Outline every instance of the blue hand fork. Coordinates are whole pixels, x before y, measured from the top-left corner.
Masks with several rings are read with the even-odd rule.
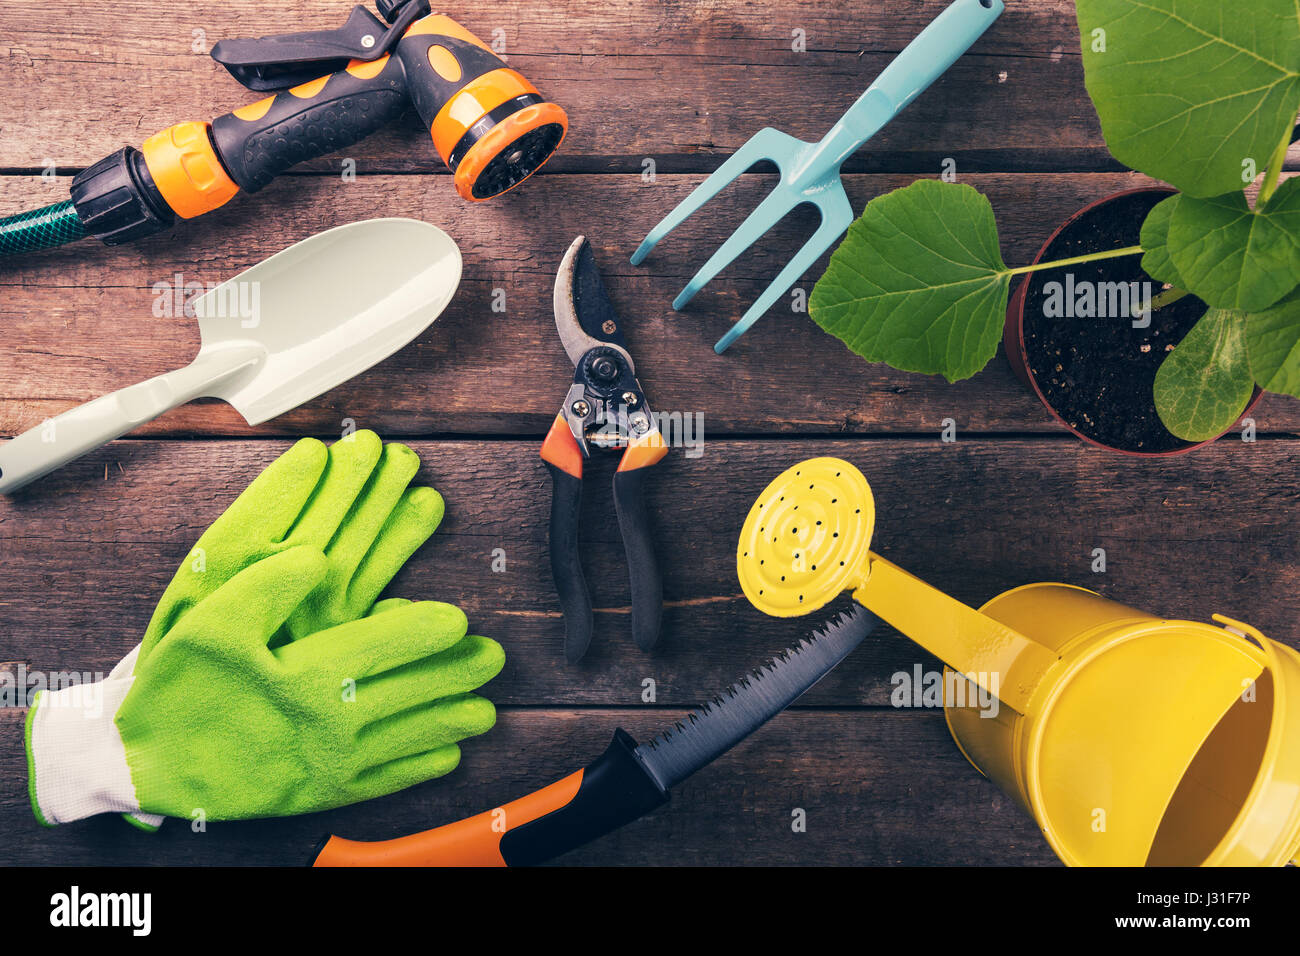
[[[811,144],[769,127],[755,134],[648,233],[631,258],[632,265],[640,264],[659,241],[749,168],[764,160],[776,164],[781,178],[776,186],[711,257],[672,302],[674,310],[681,310],[697,292],[757,239],[798,205],[808,203],[817,207],[821,216],[820,226],[737,323],[713,347],[720,355],[781,297],[848,228],[855,216],[840,179],[841,164],[939,77],[984,33],[1003,11],[1003,0],[953,0],[888,66],[821,140]]]

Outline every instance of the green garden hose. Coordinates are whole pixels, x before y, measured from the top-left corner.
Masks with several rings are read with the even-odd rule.
[[[0,219],[0,257],[25,253],[58,246],[83,238],[86,232],[72,201],[68,200],[35,210]]]

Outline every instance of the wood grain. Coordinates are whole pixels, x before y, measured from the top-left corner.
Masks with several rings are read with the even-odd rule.
[[[483,8],[457,8],[456,19],[488,40],[503,39],[509,63],[570,114],[571,134],[551,171],[639,171],[643,158],[654,158],[671,172],[707,169],[766,124],[813,141],[821,136],[894,56],[946,5],[946,0],[921,0],[902,6],[873,0],[855,6],[852,17],[815,0],[757,4],[743,0],[613,0],[603,3],[499,0]],[[4,87],[3,164],[7,168],[80,167],[181,120],[207,120],[256,99],[206,55],[212,44],[224,38],[333,27],[343,23],[352,0],[286,0],[271,11],[255,0],[232,0],[158,15],[157,4],[136,0],[79,9],[75,25],[48,16],[47,7],[32,0],[7,0],[5,33],[0,43],[0,86]],[[1077,29],[1069,0],[1038,0],[1012,6],[966,56],[874,140],[872,150],[854,159],[852,170],[898,169],[936,171],[944,157],[991,170],[1033,168],[1116,169],[1100,138],[1095,115],[1083,94]],[[412,115],[348,153],[371,172],[445,172],[417,119]],[[309,165],[308,169],[338,169],[338,156]],[[800,30],[807,52],[794,51]]]
[[[750,175],[664,241],[642,267],[628,266],[626,258],[647,230],[698,183],[701,176],[660,176],[650,184],[633,175],[557,176],[492,203],[465,204],[443,183],[412,176],[363,177],[349,183],[318,177],[289,177],[169,234],[130,246],[107,247],[92,241],[0,263],[0,434],[14,434],[91,398],[190,362],[200,343],[193,321],[159,311],[171,298],[154,294],[154,286],[221,282],[300,238],[380,212],[426,219],[446,229],[462,248],[466,267],[460,292],[445,314],[411,345],[376,368],[254,431],[225,403],[193,403],[137,430],[138,435],[173,436],[334,433],[348,417],[390,436],[544,434],[573,375],[555,332],[551,294],[558,261],[575,235],[590,236],[654,408],[704,414],[710,434],[935,434],[949,416],[962,431],[1062,433],[1035,398],[1015,379],[1000,353],[978,377],[956,384],[864,363],[784,300],[722,357],[711,346],[753,301],[815,225],[815,216],[791,216],[709,285],[683,313],[672,312],[671,301],[706,257],[758,201],[769,177]],[[963,177],[989,196],[1002,227],[1004,257],[1011,264],[1028,263],[1058,223],[1092,200],[1150,180],[1125,174],[992,174]],[[1269,395],[1253,414],[1260,431],[1300,433],[1300,402]],[[19,208],[53,201],[66,184],[33,177],[2,177]],[[855,206],[913,179],[903,175],[846,176],[846,187]],[[824,256],[799,287],[807,294],[824,268]]]
[[[797,710],[782,715],[673,792],[671,802],[650,815],[557,861],[569,865],[803,865],[927,864],[942,860],[974,864],[1053,864],[1055,859],[1027,815],[971,768],[952,743],[940,714],[883,710]],[[0,864],[32,863],[154,865],[303,865],[328,832],[354,839],[389,839],[491,809],[572,772],[601,754],[617,726],[644,740],[681,715],[665,708],[504,710],[491,733],[464,744],[462,765],[448,776],[382,799],[325,813],[273,820],[208,824],[205,832],[193,833],[187,820],[168,820],[157,834],[144,834],[109,815],[47,830],[35,824],[22,787],[6,785],[0,793],[0,815],[6,834]],[[7,747],[0,751],[0,772],[7,781],[25,779],[20,751]],[[0,712],[0,732],[12,737],[19,714]],[[805,810],[807,832],[792,832],[793,811]]]
[[[854,5],[851,16],[818,0],[609,0],[605,2],[498,0],[487,6],[454,10],[456,19],[491,42],[503,38],[508,61],[571,115],[570,137],[543,175],[577,172],[639,172],[648,158],[663,172],[708,172],[760,128],[770,125],[807,140],[818,139],[909,41],[946,6],[948,0],[868,1]],[[79,8],[75,24],[51,17],[38,0],[6,0],[0,47],[0,169],[34,171],[50,166],[77,169],[182,120],[208,120],[255,99],[207,55],[221,38],[331,28],[342,24],[353,0],[283,0],[270,15],[259,0],[236,0],[171,11],[164,18],[151,0],[126,0]],[[1025,0],[1012,5],[963,58],[845,165],[846,171],[934,173],[950,158],[964,171],[1117,171],[1084,88],[1077,28],[1071,0]],[[412,115],[347,152],[362,174],[394,172],[446,175],[417,117]],[[306,163],[306,170],[338,171],[341,155]],[[796,31],[801,31],[806,51],[795,52]],[[1300,163],[1300,147],[1293,147],[1290,164]]]
[[[650,507],[666,589],[662,646],[650,657],[631,643],[626,563],[612,508],[610,482],[616,454],[593,463],[586,482],[581,537],[598,630],[588,657],[576,668],[561,664],[562,624],[546,552],[550,483],[532,442],[413,442],[424,463],[420,479],[436,486],[449,504],[445,524],[394,583],[391,593],[451,601],[465,608],[475,629],[501,641],[507,650],[507,669],[490,687],[500,704],[626,706],[639,703],[645,679],[654,679],[660,705],[693,706],[804,635],[834,609],[797,619],[767,619],[741,595],[735,573],[735,543],[749,506],[775,474],[806,456],[833,455],[858,463],[873,486],[878,512],[874,549],[976,607],[1003,590],[1036,581],[1063,581],[1094,588],[1123,603],[1163,615],[1206,621],[1215,611],[1248,621],[1279,641],[1296,641],[1293,622],[1300,613],[1300,545],[1291,519],[1300,500],[1300,442],[1223,441],[1194,455],[1156,462],[1108,456],[1067,440],[832,440],[707,442],[698,459],[675,450],[652,477]],[[201,532],[287,444],[279,441],[119,442],[0,503],[7,627],[0,658],[44,670],[108,671],[141,635],[159,595]],[[808,702],[826,706],[888,705],[892,675],[935,662],[915,646],[883,628],[812,692]],[[1106,573],[1092,572],[1094,548],[1106,549]],[[493,557],[505,557],[505,571],[492,571]]]
[[[863,363],[784,302],[720,358],[710,348],[816,225],[808,210],[796,211],[679,312],[669,302],[773,182],[762,170],[747,174],[634,269],[626,258],[647,230],[756,130],[768,125],[817,139],[947,0],[869,1],[846,11],[818,0],[499,0],[451,13],[488,40],[501,30],[510,62],[570,112],[571,136],[528,187],[483,205],[461,203],[413,114],[343,154],[321,158],[208,216],[131,247],[87,243],[0,264],[0,435],[12,435],[82,401],[185,364],[199,346],[193,322],[154,313],[156,283],[223,280],[289,244],[328,227],[381,214],[419,217],[447,229],[465,253],[463,285],[448,311],[410,346],[364,375],[255,430],[222,402],[193,402],[0,504],[0,671],[106,671],[138,639],[163,588],[198,534],[296,436],[335,437],[349,422],[410,440],[449,506],[443,527],[392,584],[392,593],[454,601],[507,649],[507,668],[485,691],[501,707],[498,727],[468,745],[454,774],[379,800],[311,817],[210,825],[202,834],[175,820],[150,837],[107,817],[42,831],[29,813],[19,706],[0,709],[0,864],[301,864],[325,832],[369,840],[398,836],[492,808],[594,760],[618,725],[644,739],[801,636],[848,600],[802,619],[767,619],[747,604],[735,580],[734,540],[753,498],[775,473],[806,456],[832,454],[857,462],[872,482],[879,508],[875,548],[972,605],[1026,581],[1067,580],[1152,612],[1198,620],[1223,611],[1295,646],[1300,602],[1300,403],[1269,395],[1255,412],[1260,441],[1228,438],[1188,456],[1154,462],[1104,454],[1066,436],[997,357],[983,373],[956,386]],[[1055,864],[1034,823],[963,760],[937,711],[891,707],[892,676],[938,662],[883,627],[795,707],[681,787],[667,808],[561,860],[573,864]],[[212,118],[254,98],[205,55],[217,39],[340,25],[355,0],[229,0],[164,11],[150,0],[83,6],[68,18],[33,0],[6,0],[0,12],[0,215],[63,200],[74,171],[179,120]],[[1008,264],[1026,263],[1062,219],[1092,200],[1149,181],[1119,168],[1106,149],[1084,87],[1070,0],[1018,0],[956,66],[845,165],[844,185],[855,207],[954,161],[958,178],[990,196]],[[562,251],[578,233],[590,236],[654,407],[706,416],[703,455],[675,451],[655,472],[649,495],[665,582],[665,638],[653,657],[636,651],[629,636],[626,567],[609,493],[615,455],[590,465],[581,539],[597,611],[597,636],[584,663],[567,668],[545,547],[549,485],[536,450],[572,375],[552,325],[551,286]],[[943,419],[957,422],[957,443],[938,441]],[[1092,573],[1093,549],[1106,549],[1107,572]],[[807,811],[807,832],[791,832],[794,810]],[[356,161],[355,180],[340,177],[341,159]],[[799,285],[808,292],[824,260]]]

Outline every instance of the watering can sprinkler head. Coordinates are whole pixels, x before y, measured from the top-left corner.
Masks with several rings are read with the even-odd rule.
[[[755,502],[742,530],[736,565],[743,592],[757,608],[773,616],[799,616],[819,609],[850,588],[855,600],[949,663],[962,665],[959,671],[989,676],[979,681],[986,690],[1022,712],[1046,672],[1056,663],[1056,656],[1017,632],[936,590],[869,550],[876,518],[875,500],[868,481],[853,464],[836,458],[818,458],[798,463],[774,480]]]
[[[815,458],[793,466],[772,482],[755,503],[743,528],[737,553],[737,571],[744,593],[757,609],[775,617],[804,616],[823,607],[846,589],[862,585],[875,523],[875,501],[866,478],[850,463],[834,458]]]

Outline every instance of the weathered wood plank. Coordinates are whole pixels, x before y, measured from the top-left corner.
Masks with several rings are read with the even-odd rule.
[[[19,708],[0,708],[0,863],[299,863],[325,830],[365,839],[399,835],[481,811],[571,771],[600,753],[616,725],[644,738],[831,614],[777,622],[750,608],[735,582],[733,542],[753,495],[782,467],[813,454],[840,454],[864,467],[880,504],[876,546],[891,558],[972,604],[1028,580],[1069,580],[1154,612],[1200,619],[1222,610],[1292,644],[1300,592],[1294,513],[1300,492],[1300,405],[1270,395],[1256,413],[1264,441],[1226,440],[1184,459],[1141,462],[1088,450],[1057,429],[999,359],[974,380],[954,386],[861,363],[801,315],[772,313],[721,359],[709,348],[814,225],[797,213],[677,315],[669,300],[754,203],[770,179],[750,174],[635,270],[625,259],[643,233],[726,155],[766,124],[815,140],[946,0],[864,4],[849,17],[817,0],[496,3],[455,15],[485,37],[501,29],[512,63],[569,110],[574,128],[563,150],[531,186],[486,205],[461,204],[413,115],[350,151],[360,176],[344,185],[336,154],[169,235],[119,250],[91,244],[0,264],[0,435],[11,435],[81,401],[185,363],[198,345],[191,322],[152,314],[155,282],[221,280],[309,233],[371,215],[407,214],[443,225],[466,253],[463,290],[434,328],[376,370],[253,432],[224,404],[192,404],[12,499],[0,499],[0,669],[106,671],[138,637],[162,588],[201,530],[295,435],[336,435],[346,418],[390,436],[517,439],[415,441],[450,510],[444,527],[394,584],[393,592],[455,601],[508,651],[507,669],[487,690],[503,709],[498,729],[469,745],[459,772],[401,795],[310,818],[212,826],[201,835],[178,823],[149,838],[111,818],[39,831],[27,809]],[[958,755],[938,714],[890,709],[891,675],[937,662],[883,628],[793,710],[682,788],[668,809],[564,860],[569,863],[1053,863],[1034,826]],[[65,198],[68,177],[34,175],[52,164],[66,174],[178,120],[208,118],[253,98],[200,51],[225,36],[336,26],[355,0],[286,0],[268,21],[263,4],[238,0],[161,18],[156,3],[125,0],[59,20],[32,0],[7,0],[0,12],[0,215]],[[998,214],[1007,262],[1024,263],[1058,222],[1086,202],[1146,180],[1119,170],[1105,149],[1083,87],[1070,0],[1022,0],[938,83],[845,167],[854,206],[955,159],[959,177],[988,193]],[[548,482],[535,452],[570,374],[551,324],[550,285],[562,250],[578,232],[591,235],[656,408],[706,414],[704,457],[670,456],[650,489],[668,600],[662,649],[652,658],[635,651],[628,634],[626,569],[608,494],[611,458],[592,466],[582,533],[600,628],[589,659],[571,669],[560,663],[562,626],[545,553]],[[936,440],[941,419],[959,423],[955,446]],[[808,811],[808,833],[790,832],[794,807]],[[1090,573],[1095,547],[1107,549],[1108,573]],[[792,30],[805,31],[807,53],[791,51]],[[655,680],[656,703],[641,703],[644,679]],[[506,555],[506,571],[491,572],[494,549]],[[641,179],[644,159],[655,160],[655,181]]]
[[[132,246],[110,247],[91,241],[0,264],[0,434],[15,434],[75,404],[187,363],[199,347],[193,322],[155,313],[155,283],[220,282],[292,242],[335,225],[380,214],[406,214],[440,224],[460,243],[466,261],[462,290],[439,322],[397,356],[314,401],[258,428],[256,434],[332,433],[349,417],[392,435],[542,434],[549,425],[572,373],[554,331],[551,298],[555,267],[574,235],[590,235],[655,408],[704,413],[709,434],[798,433],[935,433],[948,416],[964,431],[1062,433],[998,355],[981,375],[957,385],[864,363],[787,303],[768,314],[723,357],[710,346],[761,291],[816,224],[813,217],[796,213],[709,285],[682,314],[671,311],[671,300],[707,256],[758,201],[768,177],[751,175],[664,241],[643,267],[628,266],[626,257],[649,228],[699,182],[700,176],[659,176],[653,184],[634,176],[558,176],[498,203],[466,204],[426,176],[363,177],[351,183],[320,177],[292,177],[170,233]],[[1059,222],[1093,199],[1149,180],[1125,174],[987,174],[962,177],[988,194],[1001,223],[1004,254],[1009,264],[1027,263]],[[225,403],[192,404],[138,430],[140,436],[248,435],[252,432]],[[58,199],[67,182],[33,177],[0,177],[5,204],[21,209]],[[1269,395],[1254,414],[1261,431],[1300,432],[1300,402]],[[855,208],[913,178],[902,175],[853,175],[845,181]],[[824,268],[823,258],[800,286],[808,292]],[[493,311],[497,295],[504,296],[505,312]]]
[[[1028,817],[970,767],[954,746],[939,715],[872,710],[840,711],[795,710],[784,714],[677,789],[666,807],[558,861],[569,865],[1052,864],[1056,860]],[[10,731],[22,713],[0,711],[0,777],[12,783],[0,790],[1,863],[252,865],[302,865],[326,832],[358,839],[384,839],[415,832],[489,809],[570,773],[599,755],[618,725],[644,740],[678,716],[667,710],[562,710],[504,710],[494,731],[465,745],[462,765],[451,775],[378,800],[309,817],[209,825],[204,833],[193,833],[185,821],[168,821],[158,834],[146,835],[109,816],[47,830],[37,826],[27,805],[20,735]],[[792,832],[792,811],[806,811],[807,832]]]
[[[857,462],[872,483],[878,507],[876,550],[962,600],[977,605],[1004,590],[1030,582],[1058,580],[1095,588],[1116,600],[1163,615],[1205,620],[1216,611],[1248,621],[1279,641],[1298,641],[1292,625],[1300,612],[1300,542],[1294,521],[1300,496],[1300,441],[1228,442],[1170,461],[1138,461],[1101,454],[1069,441],[964,439],[947,446],[936,440],[710,441],[699,459],[672,453],[651,481],[650,505],[665,582],[666,609],[661,647],[652,657],[635,650],[629,630],[626,564],[608,493],[615,455],[590,467],[581,538],[599,626],[590,653],[580,666],[565,667],[561,654],[563,629],[546,550],[550,486],[534,442],[416,442],[424,462],[421,478],[437,486],[449,503],[445,525],[395,582],[392,593],[453,601],[465,608],[476,631],[498,638],[508,650],[506,670],[491,686],[492,699],[506,705],[639,705],[645,678],[654,679],[660,705],[689,706],[707,698],[832,615],[832,608],[800,619],[769,619],[748,605],[735,580],[735,541],[750,504],[774,474],[803,458],[829,453]],[[0,560],[5,571],[0,659],[40,670],[106,671],[137,641],[166,582],[198,536],[286,442],[118,442],[0,504]],[[934,661],[884,627],[812,692],[808,701],[824,706],[887,705],[894,675]],[[1092,573],[1093,548],[1106,548],[1107,571]],[[505,556],[505,571],[492,571],[493,556]]]
[[[460,21],[487,39],[502,38],[510,63],[571,114],[571,134],[552,170],[637,170],[647,156],[680,171],[708,169],[766,124],[812,140],[822,135],[880,71],[946,4],[947,0],[858,4],[851,15],[815,0],[783,0],[779,3],[616,0],[605,3],[498,1],[486,9],[454,11]],[[256,0],[234,0],[164,17],[146,0],[129,0],[79,10],[76,24],[49,17],[47,7],[32,0],[8,0],[0,16],[0,86],[6,90],[0,129],[0,167],[82,166],[180,120],[212,118],[255,98],[205,54],[218,39],[341,25],[353,0],[287,0],[269,14]],[[985,169],[1057,168],[1114,169],[1083,88],[1076,23],[1069,0],[1035,0],[1010,5],[998,23],[914,105],[878,135],[850,169],[936,170],[944,157]],[[433,172],[442,166],[414,115],[349,152],[364,170]],[[308,168],[338,169],[336,156]]]

